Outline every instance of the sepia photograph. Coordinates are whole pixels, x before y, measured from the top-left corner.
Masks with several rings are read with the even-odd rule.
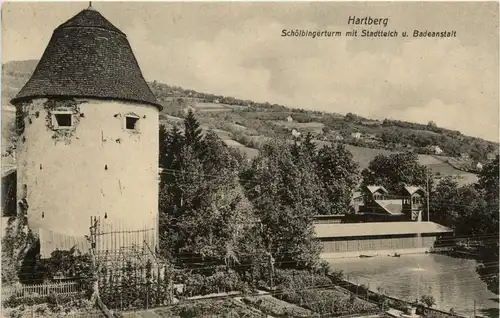
[[[500,50],[498,1],[196,1],[192,2],[148,1],[1,1],[1,126],[1,253],[0,318],[59,317],[150,318],[161,317],[237,317],[500,318],[499,277]]]

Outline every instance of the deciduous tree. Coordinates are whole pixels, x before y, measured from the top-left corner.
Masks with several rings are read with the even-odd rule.
[[[175,126],[168,132],[160,149],[165,151],[160,164],[163,169],[160,190],[160,213],[161,249],[164,255],[179,256],[181,252],[224,261],[230,266],[241,257],[240,252],[245,232],[252,224],[252,207],[246,199],[243,190],[239,185],[239,175],[240,163],[233,153],[214,133],[210,132],[202,139],[200,125],[191,112],[186,119],[183,134]]]
[[[264,247],[280,265],[291,264],[286,262],[292,262],[300,266],[313,266],[318,260],[319,246],[314,237],[313,224],[313,219],[317,212],[315,203],[319,198],[317,179],[313,168],[304,156],[294,157],[291,151],[291,146],[284,141],[280,140],[266,144],[257,158],[253,161],[252,166],[245,176],[247,180],[247,194],[255,209],[257,216],[262,224],[261,233]]]
[[[347,214],[353,212],[351,204],[352,194],[359,181],[358,164],[354,162],[352,154],[341,144],[326,146],[318,151],[315,164],[317,174],[321,184],[321,191],[323,199],[319,201],[319,214]]]
[[[370,162],[368,168],[364,169],[362,173],[363,181],[363,185],[379,185],[384,186],[389,192],[399,192],[403,186],[419,186],[425,188],[426,186],[426,173],[430,174],[425,167],[419,163],[417,154],[411,152],[392,154],[388,156],[384,155],[378,155]]]
[[[483,192],[486,206],[481,216],[482,220],[483,238],[480,250],[480,259],[481,263],[478,267],[477,270],[481,278],[487,285],[488,289],[496,294],[499,294],[499,266],[498,262],[499,256],[499,192],[499,156],[497,155],[495,160],[485,166],[480,174],[478,186]]]

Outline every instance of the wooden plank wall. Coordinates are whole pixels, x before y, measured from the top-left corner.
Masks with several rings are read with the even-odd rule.
[[[433,247],[437,237],[429,236],[426,237],[413,237],[391,238],[379,238],[363,239],[347,238],[343,240],[327,241],[326,240],[322,241],[323,249],[323,253],[337,253],[348,252],[365,251],[388,250],[395,250],[415,248],[428,248]]]

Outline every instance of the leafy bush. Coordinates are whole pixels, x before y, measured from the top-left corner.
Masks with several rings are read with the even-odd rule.
[[[242,280],[238,274],[235,271],[230,270],[226,271],[218,271],[211,275],[207,276],[200,274],[196,274],[188,275],[185,282],[185,296],[203,295],[215,293],[238,291],[245,292],[249,290],[248,284]]]
[[[100,276],[99,282],[100,296],[103,303],[110,309],[125,309],[153,307],[172,303],[173,291],[173,287],[171,275],[169,271],[163,272],[158,269],[153,269],[150,262],[143,266],[137,266],[128,261],[124,268],[113,270],[108,270],[104,269]]]
[[[322,315],[330,315],[332,314],[337,315],[351,313],[367,313],[377,310],[376,306],[368,302],[359,299],[355,297],[351,297],[338,291],[332,290],[319,290],[307,289],[305,290],[295,290],[285,291],[281,297],[283,300],[302,306]]]
[[[28,297],[24,298],[16,297],[15,295],[3,301],[2,305],[6,308],[11,308],[18,307],[24,305],[34,305],[46,303],[49,304],[73,304],[77,307],[77,304],[85,304],[84,294],[82,292],[81,294],[63,295],[58,295],[52,294],[48,296],[40,296],[35,294],[33,297]]]
[[[434,297],[430,295],[422,295],[420,301],[428,307],[431,307],[435,305],[436,303]]]
[[[332,279],[325,275],[319,274],[312,272],[304,270],[293,270],[295,269],[286,270],[278,269],[275,273],[275,285],[280,289],[302,289],[310,287],[316,287],[320,286],[327,287],[332,285]]]
[[[37,242],[37,238],[28,227],[27,215],[24,212],[22,215],[10,217],[1,242],[2,252],[1,262],[2,280],[3,284],[7,283],[8,284],[18,282],[23,263],[28,253]],[[27,276],[24,272],[22,276]]]
[[[24,317],[31,316],[31,313],[35,313],[37,317],[57,317],[66,315],[72,312],[88,311],[94,308],[94,304],[83,297],[83,293],[76,295],[52,295],[43,297],[23,298],[15,298],[13,297],[3,302],[3,306],[6,308],[5,313],[7,317]]]
[[[398,300],[390,300],[388,304],[391,307],[398,310],[405,312],[407,311],[409,305],[406,303],[402,301]]]

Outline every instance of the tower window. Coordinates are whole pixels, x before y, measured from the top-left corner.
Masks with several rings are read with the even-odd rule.
[[[72,127],[73,122],[72,117],[72,113],[70,112],[58,112],[53,114],[53,127],[57,129],[67,129]]]
[[[128,130],[136,130],[138,129],[138,125],[139,117],[137,116],[132,115],[129,115],[125,116],[125,128]]]

